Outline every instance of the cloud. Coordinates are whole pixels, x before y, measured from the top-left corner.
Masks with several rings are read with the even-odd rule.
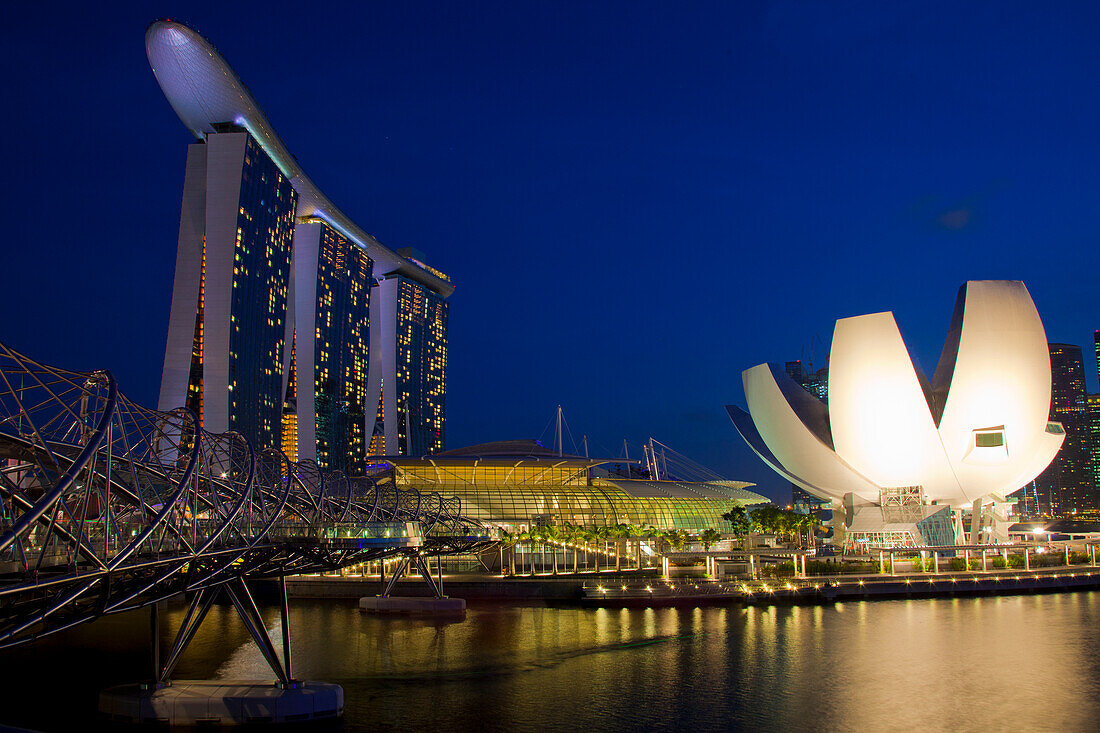
[[[946,229],[957,231],[963,229],[970,223],[973,213],[971,208],[964,206],[964,207],[952,209],[944,212],[939,215],[936,220],[940,226]]]

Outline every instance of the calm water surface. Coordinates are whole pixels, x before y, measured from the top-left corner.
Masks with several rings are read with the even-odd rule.
[[[1100,723],[1100,593],[847,603],[824,607],[723,607],[622,610],[474,605],[463,622],[444,624],[363,616],[350,601],[297,601],[290,607],[296,676],[341,683],[347,699],[343,731],[410,730],[730,730],[1095,730]],[[0,654],[0,722],[64,731],[94,720],[95,698],[100,687],[141,678],[146,662],[147,615],[139,613],[109,618],[28,647]],[[177,678],[271,679],[271,675],[230,607],[215,607],[178,668]],[[164,615],[163,646],[182,617],[182,608],[172,607]],[[264,612],[274,639],[279,635],[278,615],[271,608]]]

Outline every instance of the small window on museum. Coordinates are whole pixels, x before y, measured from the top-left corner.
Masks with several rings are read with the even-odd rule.
[[[979,448],[989,448],[1000,447],[1004,445],[1004,436],[1003,432],[988,432],[984,433],[975,433],[975,446]]]

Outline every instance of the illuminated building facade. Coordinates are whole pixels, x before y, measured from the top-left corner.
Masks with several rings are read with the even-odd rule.
[[[1049,420],[1061,423],[1065,430],[1065,441],[1062,448],[1052,462],[1036,479],[1038,496],[1049,500],[1053,514],[1064,515],[1086,512],[1097,509],[1091,474],[1087,395],[1086,395],[1082,349],[1075,345],[1052,342],[1049,346],[1052,380]]]
[[[445,447],[446,385],[448,305],[439,294],[408,278],[397,275],[375,279],[377,284],[373,291],[372,326],[378,333],[383,346],[372,359],[368,411],[375,418],[371,434],[370,455],[421,456],[441,452]]]
[[[162,406],[185,404],[201,414],[208,431],[232,430],[254,438],[260,449],[279,445],[284,390],[283,365],[292,240],[297,195],[291,184],[249,132],[223,127],[221,132],[189,147],[171,314],[160,400]]]
[[[1089,453],[1089,475],[1093,492],[1100,492],[1100,394],[1088,394],[1086,400],[1086,413]]]
[[[208,431],[237,430],[260,448],[279,447],[294,459],[315,459],[322,467],[360,475],[373,442],[379,452],[430,453],[445,447],[447,298],[454,290],[449,278],[417,258],[404,256],[382,245],[335,206],[304,173],[238,76],[209,42],[181,23],[157,20],[146,31],[146,49],[154,74],[172,107],[197,141],[188,148],[171,315],[159,403],[162,410],[187,405],[199,413]]]
[[[1094,490],[1100,494],[1100,394],[1089,394],[1086,399],[1088,419],[1090,472]],[[1100,379],[1100,329],[1094,332],[1094,341],[1095,363],[1098,379]]]
[[[660,530],[733,530],[720,516],[734,507],[769,503],[767,498],[748,490],[752,483],[733,481],[696,482],[630,479],[596,475],[596,468],[610,461],[574,455],[561,455],[535,441],[527,440],[485,444],[423,457],[390,456],[374,465],[372,475],[391,478],[396,485],[460,498],[464,515],[513,532],[538,526],[569,524],[584,527],[597,527],[624,524],[640,527],[652,526]]]
[[[340,469],[351,476],[362,473],[367,447],[366,403],[370,344],[370,310],[373,261],[368,254],[322,220],[303,218],[295,229],[295,385],[309,385],[311,389],[297,389],[294,395],[300,457],[313,459],[326,470]]]

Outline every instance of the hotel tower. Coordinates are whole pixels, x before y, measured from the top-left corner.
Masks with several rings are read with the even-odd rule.
[[[314,459],[324,468],[360,475],[369,455],[425,455],[445,449],[447,332],[450,278],[427,264],[416,250],[391,251],[349,219],[307,177],[239,78],[209,41],[181,23],[164,20],[149,25],[145,44],[152,70],[171,105],[195,139],[187,151],[172,302],[159,401],[161,410],[187,405],[211,432],[234,430],[249,439],[257,449],[280,447],[293,459]]]

